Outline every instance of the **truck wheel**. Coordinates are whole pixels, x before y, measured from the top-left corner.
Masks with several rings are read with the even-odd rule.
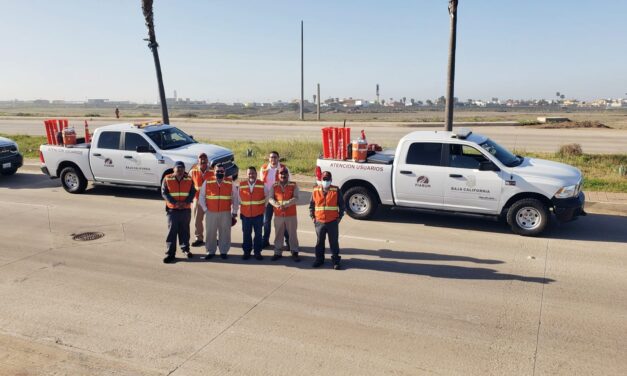
[[[514,233],[525,236],[538,236],[544,231],[548,224],[550,219],[550,212],[544,203],[537,199],[528,198],[526,199],[522,199],[514,203],[509,209],[507,213],[507,222]]]
[[[368,219],[372,217],[376,211],[378,204],[377,198],[375,196],[368,188],[362,187],[352,187],[345,193],[344,198],[346,209],[349,216],[356,219]]]
[[[76,194],[84,192],[87,186],[87,180],[84,176],[81,171],[74,167],[67,167],[62,170],[60,175],[63,188],[70,193]]]

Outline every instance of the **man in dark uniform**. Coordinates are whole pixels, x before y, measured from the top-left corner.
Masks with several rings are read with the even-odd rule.
[[[312,266],[319,267],[324,263],[325,239],[328,235],[334,269],[338,270],[341,269],[339,251],[339,224],[344,214],[344,203],[339,188],[336,186],[331,185],[332,179],[332,174],[328,171],[322,172],[322,179],[321,184],[316,186],[313,191],[309,207],[311,217],[315,225],[315,229],[317,236],[317,240],[315,248],[315,261]]]
[[[194,257],[190,251],[190,234],[191,204],[194,198],[196,191],[192,179],[185,173],[185,164],[178,160],[175,164],[173,173],[166,176],[163,180],[161,190],[162,196],[166,202],[166,209],[168,224],[168,234],[166,240],[166,256],[163,260],[164,263],[175,263],[176,244],[177,238],[182,251],[189,258]]]

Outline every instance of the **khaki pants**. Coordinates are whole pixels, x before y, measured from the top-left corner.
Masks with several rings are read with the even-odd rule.
[[[274,218],[275,238],[274,245],[275,249],[274,250],[275,255],[282,255],[282,250],[285,232],[287,231],[289,239],[289,247],[292,252],[299,252],[299,244],[297,234],[297,216],[276,216],[275,214]]]
[[[205,217],[205,213],[203,212],[198,199],[195,199],[193,203],[193,214],[195,226],[195,240],[203,241],[204,237],[204,229],[203,222]]]
[[[206,241],[205,246],[208,254],[215,254],[218,247],[221,254],[227,254],[230,248],[231,240],[231,231],[232,215],[230,211],[220,212],[215,212],[207,211],[205,214],[206,235],[205,237]],[[216,243],[219,238],[219,244]]]

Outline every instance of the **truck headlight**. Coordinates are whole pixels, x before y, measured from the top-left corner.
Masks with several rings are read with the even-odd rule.
[[[578,184],[575,185],[567,186],[561,188],[556,192],[555,197],[558,198],[568,198],[576,196],[578,192]]]
[[[13,144],[12,146],[11,144],[10,150],[11,152],[16,153],[19,151],[18,145],[17,144]]]

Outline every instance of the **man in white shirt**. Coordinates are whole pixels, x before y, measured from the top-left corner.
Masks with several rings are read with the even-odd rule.
[[[271,151],[268,158],[268,162],[262,165],[260,171],[260,178],[263,182],[267,192],[271,192],[273,188],[274,183],[278,181],[278,175],[279,169],[283,168],[287,169],[288,168],[279,162],[279,153],[276,151]],[[264,215],[263,232],[263,248],[270,247],[270,241],[273,213],[273,208],[271,205],[267,205]],[[288,171],[288,177],[289,175],[289,169]],[[287,231],[285,235],[287,236]]]

